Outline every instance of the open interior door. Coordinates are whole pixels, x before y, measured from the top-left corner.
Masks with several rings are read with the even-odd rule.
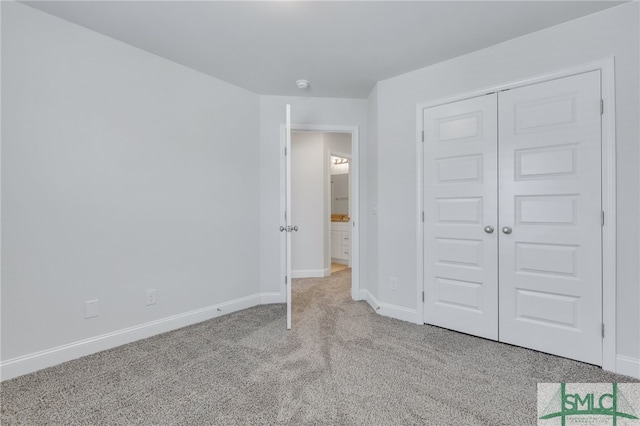
[[[287,319],[286,324],[287,329],[291,329],[292,321],[292,314],[291,306],[292,302],[291,279],[291,253],[292,249],[291,240],[292,224],[291,217],[291,155],[291,107],[288,103],[286,106],[285,135],[285,147],[284,151],[285,159],[285,212],[284,216],[285,222],[284,228],[281,226],[280,230],[285,232],[285,261],[286,265],[285,270],[286,312]]]

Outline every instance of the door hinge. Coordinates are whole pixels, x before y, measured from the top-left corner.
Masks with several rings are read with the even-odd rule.
[[[284,147],[284,154],[286,157],[287,153],[287,149],[288,148]]]
[[[288,284],[288,277],[289,276],[285,275],[285,284]]]
[[[423,143],[424,141],[424,131],[423,129],[421,139]]]
[[[601,335],[603,339],[605,336],[605,325],[603,322],[601,325]]]
[[[425,294],[423,290],[422,295],[422,302],[424,302],[425,298]]]
[[[284,214],[284,219],[286,223],[287,217],[287,211],[285,211]]]
[[[605,224],[605,212],[603,211],[601,211],[601,226],[604,226]]]
[[[600,110],[601,116],[604,112],[604,101],[602,98],[600,101]]]
[[[421,215],[422,219],[423,224],[425,220],[425,215],[423,210]]]

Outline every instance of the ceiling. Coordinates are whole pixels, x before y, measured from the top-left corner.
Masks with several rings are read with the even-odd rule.
[[[376,82],[599,11],[623,3],[616,1],[356,1],[350,2],[314,1],[26,1],[28,5],[259,94],[355,98],[366,98]],[[294,84],[299,78],[311,81],[310,90],[302,93]]]

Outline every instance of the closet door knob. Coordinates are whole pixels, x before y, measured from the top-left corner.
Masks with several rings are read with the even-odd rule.
[[[502,232],[505,234],[511,234],[512,232],[512,228],[507,226],[506,226],[502,228]]]
[[[484,227],[484,231],[489,234],[493,233],[494,231],[494,227],[493,227],[489,225]]]

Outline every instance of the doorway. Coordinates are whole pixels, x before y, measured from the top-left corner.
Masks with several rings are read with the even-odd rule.
[[[351,179],[350,167],[352,138],[351,134],[347,133],[304,131],[293,131],[291,139],[291,214],[298,231],[291,234],[292,244],[291,278],[316,278],[329,276],[343,265],[351,267],[351,199],[350,195]]]
[[[292,137],[295,133],[308,135],[314,133],[325,135],[342,134],[351,150],[337,147],[324,150],[323,166],[326,170],[324,186],[324,207],[321,207],[325,217],[323,229],[328,232],[322,232],[324,255],[325,262],[319,267],[309,268],[294,266],[294,252],[298,253],[295,238],[306,230],[311,230],[314,225],[305,223],[302,227],[298,222],[292,205],[291,214],[287,218],[287,208],[286,185],[281,185],[281,218],[290,223],[296,232],[290,233],[292,239],[291,262],[290,276],[287,276],[287,254],[285,238],[281,239],[281,259],[282,283],[281,288],[283,292],[288,292],[287,281],[295,276],[292,272],[298,267],[298,273],[311,273],[317,276],[329,276],[331,272],[331,206],[330,189],[331,185],[330,176],[330,152],[346,154],[350,151],[349,168],[349,219],[347,223],[350,231],[349,240],[349,249],[351,272],[351,298],[359,301],[359,189],[358,166],[358,152],[359,135],[357,126],[327,125],[301,125],[291,124]],[[281,163],[281,182],[286,182],[286,171],[287,161],[291,162],[293,156],[284,154]],[[285,126],[281,128],[281,148],[285,153],[286,141]],[[295,165],[291,171],[291,176],[294,180]],[[301,217],[304,223],[307,218]],[[310,207],[302,206],[303,210]],[[292,195],[291,200],[296,198]]]

